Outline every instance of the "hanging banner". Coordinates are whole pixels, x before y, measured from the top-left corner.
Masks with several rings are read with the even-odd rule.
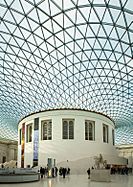
[[[38,166],[38,155],[39,141],[39,118],[35,118],[34,121],[34,135],[33,150],[33,166]]]
[[[22,136],[21,149],[21,168],[24,168],[24,156],[25,142],[25,123],[23,123],[22,126]]]

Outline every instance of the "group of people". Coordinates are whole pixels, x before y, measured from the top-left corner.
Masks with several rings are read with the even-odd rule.
[[[70,168],[69,167],[67,168],[60,167],[59,170],[59,174],[61,177],[62,175],[64,179],[65,177],[65,176],[70,174]]]
[[[67,168],[60,167],[59,170],[59,174],[61,177],[62,175],[64,179],[65,177],[65,176],[70,174],[70,168],[69,167]],[[49,171],[48,167],[44,167],[46,168],[41,167],[40,170],[41,179],[42,178],[49,177],[48,172]],[[51,167],[51,177],[54,177],[52,178],[57,177],[58,173],[58,168],[57,167],[53,167],[52,169]]]
[[[129,168],[126,166],[122,166],[124,167],[112,167],[111,170],[111,174],[116,174],[127,175],[129,175],[127,174],[131,172]]]
[[[116,166],[118,167],[112,166],[114,167],[109,168],[111,167],[106,167],[106,169],[110,169],[110,173],[111,175],[114,174],[128,175],[128,173],[132,173],[132,168],[128,168],[127,166],[118,166],[120,167]],[[88,179],[90,179],[91,169],[95,169],[92,167],[90,170],[90,167],[87,171],[88,175]]]
[[[43,168],[42,166],[40,169],[40,174],[42,179],[44,177],[45,179],[45,176],[48,176],[48,167]]]

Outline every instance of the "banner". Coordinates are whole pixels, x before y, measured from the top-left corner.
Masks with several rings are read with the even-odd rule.
[[[33,166],[37,166],[38,164],[38,156],[39,142],[39,118],[35,118],[34,121],[34,135],[33,150]]]

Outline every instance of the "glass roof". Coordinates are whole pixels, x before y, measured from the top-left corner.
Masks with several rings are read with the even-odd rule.
[[[91,110],[103,113],[109,116],[115,121],[117,130],[116,133],[116,143],[128,143],[133,142],[133,0],[1,0],[0,3],[0,136],[4,138],[17,139],[17,124],[19,119],[32,112],[48,109],[59,108],[78,108]]]

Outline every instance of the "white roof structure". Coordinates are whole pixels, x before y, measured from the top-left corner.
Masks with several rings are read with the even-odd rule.
[[[1,0],[0,3],[0,137],[4,138],[13,139],[17,139],[17,124],[19,119],[32,112],[40,110],[60,108],[76,108],[91,110],[103,113],[111,117],[115,122],[117,128],[116,133],[116,143],[128,143],[133,142],[133,0]]]

